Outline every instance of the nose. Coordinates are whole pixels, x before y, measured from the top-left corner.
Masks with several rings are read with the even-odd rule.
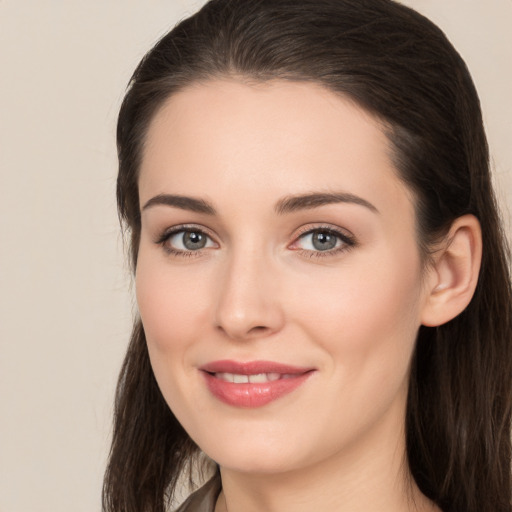
[[[221,273],[216,304],[215,317],[216,328],[221,331],[228,337],[235,340],[245,340],[264,337],[276,333],[284,326],[284,313],[278,297],[279,282],[277,270],[259,254],[249,253],[234,255],[225,265]]]

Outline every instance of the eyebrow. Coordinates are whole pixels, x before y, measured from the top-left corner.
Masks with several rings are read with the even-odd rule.
[[[280,200],[276,205],[275,209],[278,214],[284,214],[293,212],[298,210],[311,209],[330,204],[341,203],[347,203],[359,205],[364,207],[375,213],[379,213],[378,209],[372,204],[366,200],[354,194],[341,192],[336,192],[332,193],[311,193],[295,196],[286,197]]]
[[[275,210],[280,215],[294,212],[299,210],[312,209],[329,204],[342,203],[356,204],[365,207],[375,213],[379,213],[377,208],[365,199],[350,193],[339,192],[335,193],[310,193],[285,197],[276,203]],[[159,194],[146,202],[142,209],[143,211],[149,208],[159,205],[164,205],[203,214],[212,215],[216,214],[215,208],[209,203],[202,199],[179,195],[167,194]]]
[[[215,215],[216,212],[212,205],[204,200],[186,196],[167,194],[160,194],[152,198],[145,203],[142,209],[143,211],[154,206],[161,205],[169,206],[202,214]]]

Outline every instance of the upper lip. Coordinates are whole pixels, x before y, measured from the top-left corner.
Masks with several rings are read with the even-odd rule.
[[[315,369],[311,367],[302,367],[269,361],[261,361],[239,362],[231,360],[219,360],[206,363],[198,369],[209,373],[229,373],[243,375],[253,375],[267,373],[294,374],[300,375]]]

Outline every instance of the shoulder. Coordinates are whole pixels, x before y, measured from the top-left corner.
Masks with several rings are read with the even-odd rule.
[[[217,475],[211,479],[201,487],[189,496],[175,512],[214,512],[216,501],[221,489],[221,484],[220,477]]]

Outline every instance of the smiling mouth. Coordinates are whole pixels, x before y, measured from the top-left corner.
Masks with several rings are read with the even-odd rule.
[[[273,382],[282,379],[292,378],[298,376],[295,374],[265,373],[252,374],[248,375],[242,374],[238,374],[223,372],[225,373],[213,373],[214,376],[219,379],[224,381],[238,384],[247,383],[260,383]]]
[[[216,361],[205,365],[199,368],[203,375],[208,389],[213,396],[224,403],[234,407],[245,408],[252,408],[261,407],[281,398],[297,389],[315,372],[314,368],[297,367],[268,361],[257,361],[246,363],[231,361]]]

